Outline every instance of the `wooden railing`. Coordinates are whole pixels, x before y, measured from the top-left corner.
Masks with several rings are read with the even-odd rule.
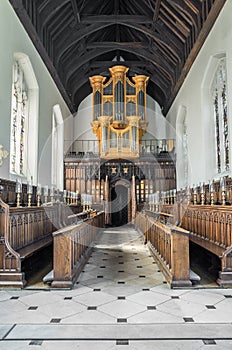
[[[57,288],[70,288],[75,282],[90,254],[92,249],[92,244],[95,239],[97,233],[100,228],[104,227],[104,213],[102,212],[76,225],[70,225],[53,233],[54,250],[53,259],[54,279],[52,283],[52,287]]]
[[[144,213],[138,211],[135,221],[135,226],[139,231],[144,233],[145,237],[145,241],[158,263],[171,287],[176,287],[191,286],[190,275],[189,250],[189,232],[176,226],[172,225],[167,226]]]
[[[221,270],[219,273],[218,283],[223,286],[232,286],[232,207],[228,206],[223,206],[189,205],[184,212],[181,223],[182,227],[190,231],[190,239],[195,243],[210,251],[216,255],[221,259]]]

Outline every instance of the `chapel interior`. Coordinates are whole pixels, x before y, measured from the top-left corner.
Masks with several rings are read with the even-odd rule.
[[[157,264],[170,288],[194,288],[211,282],[216,288],[232,288],[232,182],[231,178],[232,126],[231,118],[232,104],[232,29],[230,22],[231,0],[143,0],[139,1],[105,0],[3,0],[0,4],[0,38],[3,39],[9,27],[8,40],[1,40],[0,105],[1,114],[0,143],[0,287],[21,289],[34,286],[42,288],[72,288],[90,258],[94,243],[104,228],[126,229],[133,227],[143,238],[144,243]]]

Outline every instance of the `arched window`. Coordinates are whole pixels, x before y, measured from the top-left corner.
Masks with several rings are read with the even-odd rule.
[[[52,167],[51,171],[52,177],[52,185],[54,185],[57,189],[62,190],[63,190],[63,167],[64,139],[64,127],[62,113],[59,105],[55,105],[53,108],[52,125]]]
[[[11,135],[10,156],[10,173],[19,176],[27,178],[33,177],[33,182],[37,183],[37,165],[38,143],[38,86],[30,60],[25,54],[19,53],[14,54],[12,92]]]
[[[226,62],[226,58],[224,57],[220,59],[216,70],[211,88],[211,92],[214,114],[215,131],[216,147],[216,154],[217,172],[219,173],[229,171],[230,156],[229,151],[228,121],[227,100],[227,85]]]

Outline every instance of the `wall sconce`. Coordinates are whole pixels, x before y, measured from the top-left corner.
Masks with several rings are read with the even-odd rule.
[[[9,153],[8,151],[3,149],[3,145],[0,145],[0,166],[2,166],[3,162],[3,160],[7,158],[9,154]]]

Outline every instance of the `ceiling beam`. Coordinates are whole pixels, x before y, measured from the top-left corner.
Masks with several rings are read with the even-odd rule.
[[[56,58],[54,64],[57,68],[58,67],[63,55],[64,55],[67,50],[69,49],[79,41],[89,35],[101,29],[103,29],[113,24],[111,23],[105,23],[103,24],[99,23],[95,23],[91,25],[90,25],[79,30],[74,29],[72,33],[68,32],[66,36],[59,42],[59,47],[57,47],[57,53]]]
[[[181,74],[175,86],[164,110],[164,114],[167,114],[171,106],[185,79],[196,58],[206,39],[209,33],[221,11],[224,5],[227,0],[220,0],[220,2],[218,1],[214,2],[212,6],[211,10],[206,20],[203,25],[203,26],[195,43],[187,59],[181,72]]]
[[[147,61],[152,63],[157,70],[162,72],[162,74],[169,82],[172,86],[174,83],[174,76],[173,78],[174,73],[172,70],[173,68],[168,65],[166,61],[162,59],[162,57],[156,53],[151,53],[144,49],[129,48],[131,47],[127,47],[129,46],[121,48],[121,51],[124,51],[135,54],[136,56],[146,60]],[[65,85],[67,87],[69,86],[69,82],[72,78],[73,74],[84,64],[89,62],[90,60],[95,59],[105,53],[112,51],[112,47],[109,48],[95,49],[87,53],[74,61],[70,62],[70,67],[65,67],[67,68],[67,72],[66,76]]]
[[[130,9],[131,13],[136,13],[134,12],[142,13],[150,17],[150,15],[152,20],[152,14],[150,9],[148,5],[147,4],[147,0],[141,0],[137,1],[131,0],[126,0],[126,7],[130,6]]]
[[[170,8],[170,7],[165,5],[165,3],[162,3],[162,7],[166,11],[164,11],[162,10],[163,14],[165,12],[167,18],[169,17],[170,19],[171,22],[177,24],[175,25],[180,24],[176,27],[178,27],[182,33],[186,36],[188,35],[190,31],[188,26],[186,26],[184,22],[180,19],[180,16],[177,16]],[[168,17],[168,13],[169,15]]]
[[[92,15],[86,16],[88,15],[83,15],[81,18],[81,23],[85,24],[100,23],[118,23],[118,21],[123,21],[131,23],[150,24],[152,23],[152,19],[146,16],[142,15],[132,15],[114,14],[112,15]]]
[[[161,0],[156,0],[155,7],[155,9],[153,17],[153,24],[156,23],[156,22],[158,19],[160,8],[161,4]]]
[[[130,67],[130,71],[132,67],[144,67],[149,68],[153,67],[153,65],[148,63],[149,62],[142,61],[136,60],[138,61],[129,61],[127,60],[118,62],[116,61],[100,61],[94,60],[89,63],[89,67],[92,68],[102,68],[109,67],[120,64],[123,65]]]
[[[77,24],[80,24],[81,20],[80,19],[80,15],[76,0],[71,0],[72,8],[73,8],[74,16],[75,19]]]
[[[54,64],[57,68],[58,67],[63,55],[65,54],[65,52],[73,46],[77,44],[77,42],[96,31],[106,28],[108,26],[112,25],[111,21],[106,23],[95,23],[87,27],[85,27],[79,30],[74,30],[72,34],[69,33],[60,43],[59,50],[58,48],[56,58]],[[155,40],[157,40],[157,35],[150,29],[135,22],[133,23],[128,22],[130,21],[125,21],[124,17],[120,15],[119,17],[118,15],[117,23],[137,30],[150,37]],[[185,42],[184,38],[183,40],[183,44]]]
[[[64,6],[71,1],[69,0],[57,0],[55,1],[47,0],[39,6],[38,7],[38,14],[44,18],[46,18],[47,15],[53,13],[51,12],[55,12],[56,13],[58,11]]]
[[[153,50],[149,43],[139,42],[106,42],[102,41],[104,42],[93,42],[86,45],[86,49],[102,48],[106,48],[106,47],[114,49],[120,49],[125,47],[136,48],[146,49],[151,51],[152,52]],[[156,53],[157,51],[158,47],[164,56],[165,55],[167,60],[172,61],[175,65],[177,61],[178,62],[180,63],[180,59],[175,55],[170,55],[170,50],[168,46],[162,45],[164,43],[158,43],[158,44],[155,49],[156,49]]]
[[[41,10],[39,6],[38,9],[38,18],[40,18],[41,26],[40,24],[39,33],[39,34],[42,39],[43,32],[46,27],[47,23],[49,23],[54,16],[56,16],[58,12],[62,9],[62,7],[67,5],[70,1],[71,0],[56,0],[55,3],[51,1],[47,1],[41,8]]]
[[[86,48],[88,49],[101,48],[105,48],[105,47],[114,49],[119,48],[129,47],[133,48],[141,48],[146,49],[150,46],[146,43],[142,42],[113,42],[99,41],[95,42],[87,43]]]

